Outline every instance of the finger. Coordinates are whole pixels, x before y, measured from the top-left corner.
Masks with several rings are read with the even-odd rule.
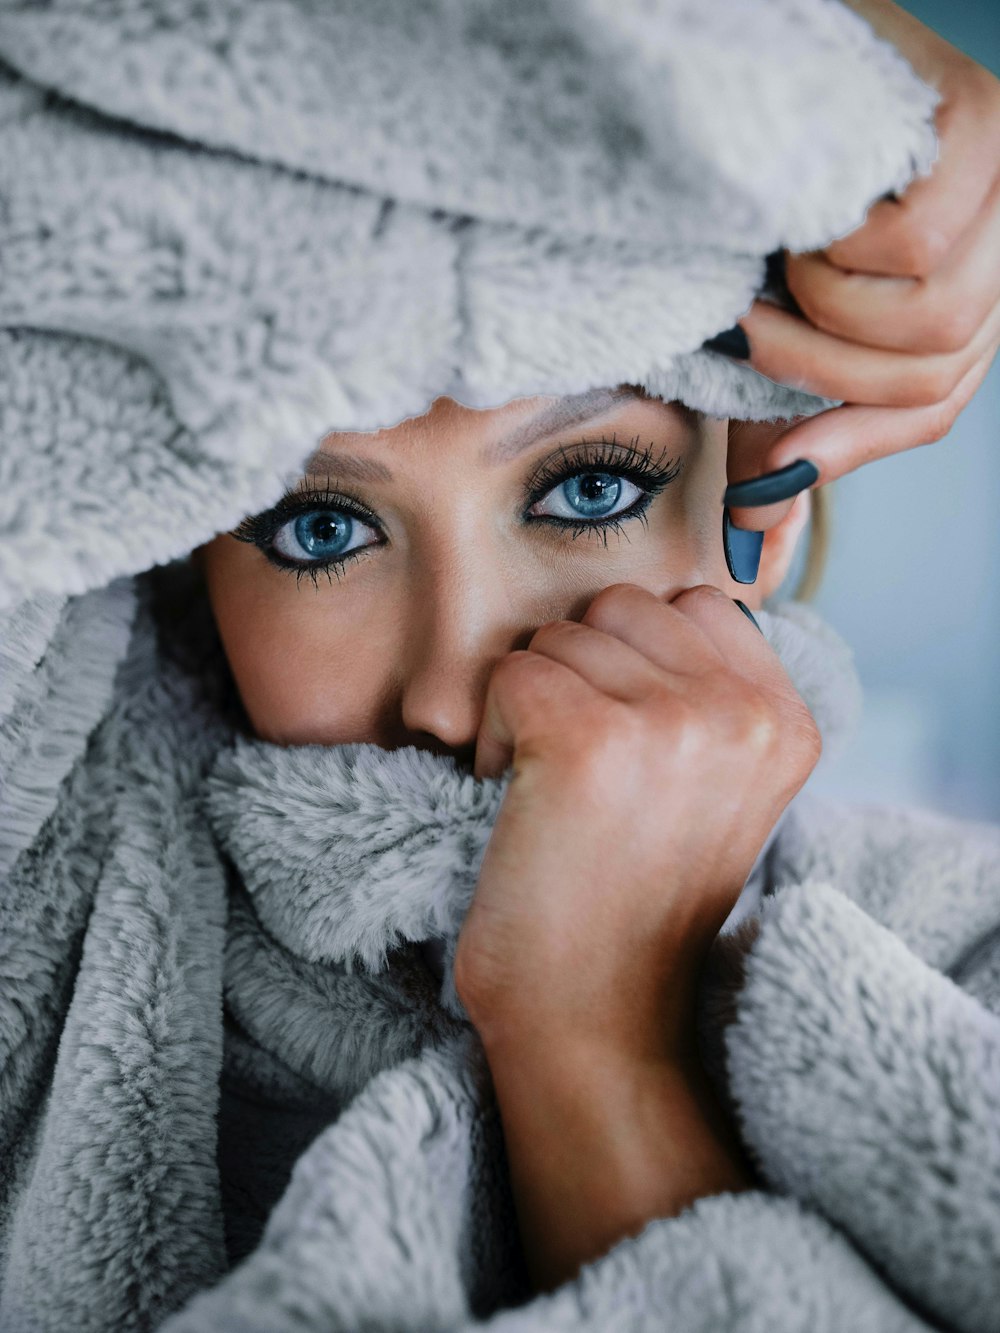
[[[781,659],[762,633],[754,631],[737,607],[724,595],[720,598],[703,597],[701,587],[682,592],[673,603],[701,629],[725,658],[733,674],[741,676],[766,703],[764,712],[756,714],[766,734],[772,724],[768,716],[781,718],[782,724],[780,752],[783,760],[793,761],[788,772],[797,774],[781,798],[778,811],[795,795],[822,755],[822,738],[813,714],[793,683]]]
[[[640,703],[664,689],[665,669],[642,650],[648,629],[649,609],[642,606],[630,641],[586,623],[564,620],[549,622],[539,628],[532,637],[527,649],[561,663],[579,674],[598,692],[627,703]],[[679,657],[681,650],[677,647],[675,655]]]
[[[583,618],[584,623],[629,646],[657,668],[662,688],[662,673],[667,672],[676,677],[704,675],[724,667],[724,659],[696,623],[674,604],[676,600],[669,602],[637,584],[621,583],[607,586],[592,601]],[[709,585],[699,585],[701,595],[731,605],[731,599],[719,589]],[[733,610],[751,634],[756,633],[734,605]]]
[[[864,273],[927,278],[944,262],[979,212],[996,181],[1000,159],[1000,86],[992,75],[971,62],[961,82],[961,96],[941,101],[935,113],[940,152],[929,176],[912,181],[898,201],[882,200],[872,207],[862,227],[825,248],[828,260],[839,267]]]
[[[511,652],[497,665],[488,683],[472,772],[478,778],[499,777],[517,756],[528,757],[535,748],[558,746],[566,736],[565,718],[570,714],[578,718],[608,696],[637,703],[664,689],[665,673],[702,675],[725,666],[718,649],[691,618],[650,591],[633,584],[615,584],[604,589],[592,600],[582,622],[554,621],[538,627],[528,649]],[[741,622],[736,632],[745,644],[748,637],[764,638],[722,591],[707,584],[686,592],[719,601]]]
[[[847,405],[808,419],[785,434],[763,461],[764,470],[780,469],[797,458],[808,457],[820,471],[814,486],[825,484],[867,463],[910,448],[938,441],[947,434],[984,379],[998,350],[995,344],[974,364],[948,397],[940,403],[918,408],[884,408]],[[751,507],[730,512],[749,516],[759,531],[767,526]]]
[[[728,434],[727,467],[727,483],[734,484],[758,477],[769,471],[767,462],[777,443],[796,423],[810,418],[799,416],[786,421],[766,422],[730,420]],[[762,531],[780,522],[790,510],[797,497],[793,495],[774,504],[747,506],[729,505],[730,521],[738,528]]]
[[[971,343],[1000,301],[1000,177],[977,216],[943,264],[927,277],[879,277],[841,270],[821,252],[786,256],[787,284],[803,313],[816,327],[835,336],[869,346],[923,354],[958,352]]]
[[[790,387],[849,403],[899,407],[929,406],[945,399],[1000,332],[1000,304],[970,344],[960,352],[925,356],[869,347],[817,330],[809,321],[779,309],[765,300],[758,300],[739,322],[748,336],[751,352],[749,364],[766,377]]]
[[[567,713],[583,716],[598,700],[597,692],[581,675],[564,665],[541,654],[523,650],[513,650],[496,665],[488,683],[482,717],[477,735],[473,773],[476,778],[499,777],[517,756],[524,759],[563,737]]]
[[[790,512],[798,497],[794,496],[789,499],[768,505],[743,506],[729,505],[730,522],[734,527],[755,532],[764,532],[780,523]]]
[[[731,599],[710,585],[701,585],[680,592],[669,604],[692,623],[713,646],[730,669],[758,688],[778,699],[797,708],[802,704],[801,697],[795,689],[779,657],[762,632],[757,632]]]

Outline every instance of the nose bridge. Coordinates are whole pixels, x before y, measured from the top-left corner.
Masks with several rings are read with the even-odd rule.
[[[410,732],[428,732],[450,747],[470,746],[475,740],[489,676],[499,658],[527,641],[532,628],[530,604],[512,594],[514,580],[504,575],[495,558],[480,544],[470,544],[427,563],[417,583],[409,610],[401,691],[402,724]]]

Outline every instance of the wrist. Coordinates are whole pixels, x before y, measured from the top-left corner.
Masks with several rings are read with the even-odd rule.
[[[642,1139],[645,1125],[651,1132],[658,1118],[654,1108],[668,1103],[689,1102],[707,1087],[707,1075],[694,1049],[676,1055],[648,1056],[575,1034],[545,1035],[541,1031],[484,1047],[498,1103],[504,1119],[528,1117],[541,1119],[578,1137],[593,1134],[595,1141],[618,1125],[629,1125],[635,1139]]]
[[[698,998],[710,946],[692,942],[673,960],[653,968],[638,961],[619,986],[610,984],[581,996],[571,987],[563,990],[551,969],[541,969],[548,980],[544,986],[528,981],[505,988],[502,996],[491,995],[487,1004],[483,992],[470,988],[461,997],[491,1065],[545,1065],[556,1051],[565,1067],[620,1067],[665,1065],[677,1070],[692,1069],[698,1062],[697,1023]]]
[[[526,1258],[535,1288],[544,1291],[573,1276],[581,1263],[597,1257],[623,1236],[637,1234],[651,1218],[674,1216],[703,1195],[752,1189],[756,1183],[735,1130],[717,1102],[703,1070],[697,1064],[636,1060],[601,1045],[575,1040],[543,1048],[533,1047],[491,1064]]]

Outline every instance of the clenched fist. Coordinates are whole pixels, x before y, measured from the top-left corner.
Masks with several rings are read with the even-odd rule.
[[[635,584],[615,584],[597,594],[580,622],[561,620],[541,625],[525,650],[511,652],[497,664],[488,686],[474,764],[476,777],[499,776],[511,763],[514,771],[484,856],[475,896],[459,937],[455,966],[456,990],[486,1046],[527,1039],[562,1040],[649,1060],[686,1060],[694,1041],[692,1005],[704,954],[729,914],[771,829],[817,763],[822,746],[815,722],[770,645],[726,595],[708,584],[686,590],[667,603]]]

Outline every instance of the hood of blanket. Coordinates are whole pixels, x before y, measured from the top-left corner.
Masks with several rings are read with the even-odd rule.
[[[788,304],[770,254],[820,246],[858,226],[872,201],[929,170],[937,153],[933,117],[938,95],[848,7],[828,0],[576,0],[422,0],[0,0],[0,431],[0,606],[41,594],[78,594],[175,558],[276,500],[319,440],[330,431],[386,429],[447,393],[472,408],[626,382],[713,415],[763,419],[809,414],[830,405],[700,348],[704,339],[734,323],[758,293]]]
[[[405,746],[390,751],[370,743],[286,747],[242,737],[219,753],[205,781],[205,804],[216,839],[232,863],[251,902],[264,952],[274,948],[321,968],[380,974],[388,967],[390,952],[405,944],[424,944],[439,973],[441,1005],[453,1015],[464,1015],[452,982],[451,967],[459,930],[474,893],[482,857],[511,775],[481,781],[458,769],[452,757]],[[823,739],[822,765],[838,754],[857,726],[862,696],[850,647],[811,607],[787,600],[757,614],[763,631],[814,716]],[[767,854],[782,825],[784,815],[766,841],[724,931],[753,909],[763,889]],[[242,950],[240,966],[254,966],[252,953]],[[233,982],[246,989],[246,976]],[[249,925],[243,912],[239,928]]]

